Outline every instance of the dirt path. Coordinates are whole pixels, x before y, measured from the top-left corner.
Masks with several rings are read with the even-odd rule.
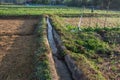
[[[16,19],[14,20],[0,20],[0,80],[29,80],[31,76],[33,69],[32,61],[33,59],[33,55],[36,48],[36,44],[35,40],[36,36],[34,35],[32,35],[33,29],[34,31],[34,26],[37,22],[37,20],[31,20],[33,19],[27,20]],[[25,35],[27,34],[32,34],[30,35]],[[21,33],[22,35],[22,36],[20,35]],[[12,35],[9,35],[10,34]]]
[[[52,31],[52,27],[49,21],[49,19],[47,19],[48,29],[48,39],[53,53],[53,57],[55,62],[57,72],[60,78],[60,80],[73,80],[71,76],[70,72],[64,61],[65,60],[59,59],[58,60],[58,56],[60,56],[58,53],[58,48],[57,50],[56,44],[54,40]]]

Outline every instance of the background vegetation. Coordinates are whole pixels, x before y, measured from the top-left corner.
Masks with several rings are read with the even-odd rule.
[[[14,5],[0,5],[0,15],[7,15],[5,16],[10,15],[16,15],[14,16],[21,15],[33,15],[48,14],[55,14],[61,16],[75,17],[79,17],[79,16],[83,15],[84,12],[84,16],[89,16],[87,17],[96,16],[105,16],[112,17],[116,16],[114,17],[119,17],[120,15],[120,11],[112,11],[112,10],[107,13],[106,12],[105,10],[95,10],[94,13],[93,12],[92,14],[90,9],[77,8],[73,7],[57,6],[27,6],[21,5],[23,6],[19,5],[20,6]]]
[[[94,6],[96,8],[105,9],[109,7],[110,8],[115,8],[113,9],[118,8],[120,9],[119,4],[120,6],[120,1],[118,0],[66,0],[63,2],[69,6],[78,6],[76,7],[86,6],[91,7],[89,6],[93,7]]]
[[[118,9],[120,9],[119,4],[120,6],[120,1],[118,0],[0,0],[0,3],[3,4],[9,3],[10,5],[10,3],[17,4],[40,4],[44,5],[42,4],[47,5],[64,5],[78,7],[83,7],[81,6],[92,8],[94,7],[96,9],[109,9],[107,8],[112,9],[120,10]]]

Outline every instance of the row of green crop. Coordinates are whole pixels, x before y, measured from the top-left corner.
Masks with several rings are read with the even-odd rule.
[[[38,45],[38,49],[35,51],[34,58],[34,63],[35,67],[34,68],[33,79],[30,80],[36,79],[34,80],[51,80],[51,75],[49,65],[49,61],[47,56],[48,54],[48,50],[46,45],[44,36],[46,36],[44,33],[45,30],[46,32],[46,23],[45,18],[42,18],[42,20],[40,22],[36,32],[37,36],[37,37],[36,41]]]
[[[81,16],[84,12],[84,16],[89,16],[87,17],[92,16],[107,16],[111,17],[111,16],[115,17],[113,16],[117,17],[120,16],[120,12],[118,11],[109,11],[109,13],[105,13],[107,12],[104,10],[95,10],[94,13],[93,12],[92,14],[90,9],[87,9],[83,10],[82,8],[68,7],[64,7],[54,6],[56,7],[52,6],[43,6],[37,7],[39,6],[35,7],[37,6],[12,6],[14,7],[10,6],[12,7],[8,6],[0,6],[0,15],[33,15],[48,14],[56,14],[60,16],[75,17]]]
[[[86,33],[87,31],[87,34],[92,34],[90,33],[95,34],[93,33],[98,34],[100,34],[98,36],[104,37],[102,39],[106,42],[110,44],[119,44],[120,42],[118,39],[120,38],[120,26],[117,26],[113,28],[111,27],[92,27],[82,28],[80,29],[81,31],[80,33],[79,29],[80,28],[70,25],[66,25],[66,27],[68,31],[72,31],[78,33],[79,31],[80,35],[82,33]],[[95,37],[96,37],[96,36],[95,35]]]

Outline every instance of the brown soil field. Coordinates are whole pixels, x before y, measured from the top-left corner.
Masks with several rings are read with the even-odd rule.
[[[15,35],[19,34],[17,35],[31,34],[33,31],[35,27],[32,26],[35,26],[37,24],[38,20],[39,19],[11,19],[13,20],[9,19],[0,19],[0,35],[10,35],[15,34]]]
[[[91,17],[93,18],[84,17],[86,18],[82,18],[81,27],[105,27],[103,26],[110,27],[116,27],[120,26],[120,18],[106,18],[108,19],[103,18],[99,18]],[[63,18],[63,19],[65,23],[66,24],[70,24],[74,26],[78,26],[78,24],[80,20],[80,18]]]
[[[30,19],[31,20],[24,19],[26,20],[22,19],[16,19],[14,20],[0,20],[0,80],[30,80],[31,75],[33,70],[33,63],[32,63],[34,51],[36,50],[36,40],[35,42],[36,35],[31,34],[33,31],[34,31],[34,27],[36,23],[37,25],[38,20],[32,19],[34,20]],[[26,34],[30,34],[32,35],[26,35]],[[22,33],[22,37],[21,35]],[[9,35],[10,34],[12,35]]]

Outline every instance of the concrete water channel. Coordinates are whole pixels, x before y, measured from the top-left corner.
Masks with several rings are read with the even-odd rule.
[[[51,24],[50,23],[49,18],[47,18],[48,30],[48,39],[50,46],[52,50],[54,62],[55,62],[56,70],[58,74],[59,78],[59,80],[73,80],[71,73],[67,65],[64,60],[65,59],[58,58],[60,57],[60,53],[59,48],[58,48],[54,38],[54,35],[53,30],[54,30]]]

